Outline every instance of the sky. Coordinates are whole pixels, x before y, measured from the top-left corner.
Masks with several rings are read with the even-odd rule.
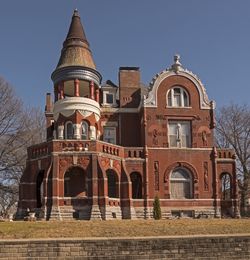
[[[180,54],[183,67],[195,73],[202,81],[207,91],[210,100],[215,100],[217,107],[226,106],[233,102],[240,104],[250,104],[250,85],[249,81],[250,73],[250,0],[244,0],[114,0],[45,0],[41,1],[31,0],[0,0],[0,76],[10,83],[26,105],[40,107],[44,110],[46,92],[53,92],[53,84],[50,77],[58,62],[62,46],[68,31],[74,8],[78,9],[93,56],[98,71],[102,74],[103,82],[109,79],[117,84],[119,67],[124,66],[135,66],[140,67],[142,82],[148,86],[154,75],[168,68],[173,62],[173,57],[176,53]]]

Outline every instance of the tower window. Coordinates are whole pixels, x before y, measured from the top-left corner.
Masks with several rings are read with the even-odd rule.
[[[168,125],[168,130],[169,146],[172,147],[179,147],[177,148],[186,147],[191,147],[191,133],[190,122],[188,121],[170,121]]]
[[[74,133],[73,129],[73,125],[72,122],[66,122],[66,124],[65,131],[66,129],[65,134],[65,139],[73,139]]]
[[[88,132],[89,128],[88,123],[86,121],[82,121],[81,126],[81,138],[82,140],[86,140],[89,139],[89,133],[88,135],[89,130]]]
[[[167,94],[167,106],[170,107],[188,107],[189,105],[189,97],[187,92],[181,87],[174,87],[170,89]]]

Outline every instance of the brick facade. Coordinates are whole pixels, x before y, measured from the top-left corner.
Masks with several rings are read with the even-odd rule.
[[[37,216],[47,219],[104,219],[121,218],[126,219],[151,218],[154,198],[156,194],[160,199],[163,218],[182,216],[198,217],[203,216],[219,217],[223,215],[239,217],[234,150],[217,149],[214,145],[215,110],[213,102],[208,99],[205,88],[197,76],[182,67],[180,57],[176,55],[172,66],[156,75],[148,87],[141,86],[140,71],[138,67],[120,67],[119,72],[119,86],[109,81],[101,85],[101,74],[96,70],[85,34],[81,24],[79,15],[76,10],[73,15],[68,35],[63,45],[62,56],[52,76],[54,87],[54,103],[48,93],[46,97],[47,142],[28,147],[27,167],[21,179],[20,194],[17,216],[21,217],[29,210],[37,212]]]

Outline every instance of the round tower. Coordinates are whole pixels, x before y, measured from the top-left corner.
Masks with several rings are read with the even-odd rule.
[[[52,74],[51,77],[54,84],[54,105],[53,114],[55,131],[54,138],[59,139],[89,139],[94,140],[98,138],[100,113],[99,96],[99,90],[102,78],[100,73],[97,71],[88,42],[85,35],[78,11],[76,9],[73,14],[72,19],[67,36],[64,42],[59,61],[56,68]]]

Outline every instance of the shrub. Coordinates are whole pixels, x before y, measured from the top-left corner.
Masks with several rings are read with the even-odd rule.
[[[155,196],[153,206],[153,216],[155,220],[157,220],[161,219],[161,212],[160,201],[158,197],[159,196]]]

